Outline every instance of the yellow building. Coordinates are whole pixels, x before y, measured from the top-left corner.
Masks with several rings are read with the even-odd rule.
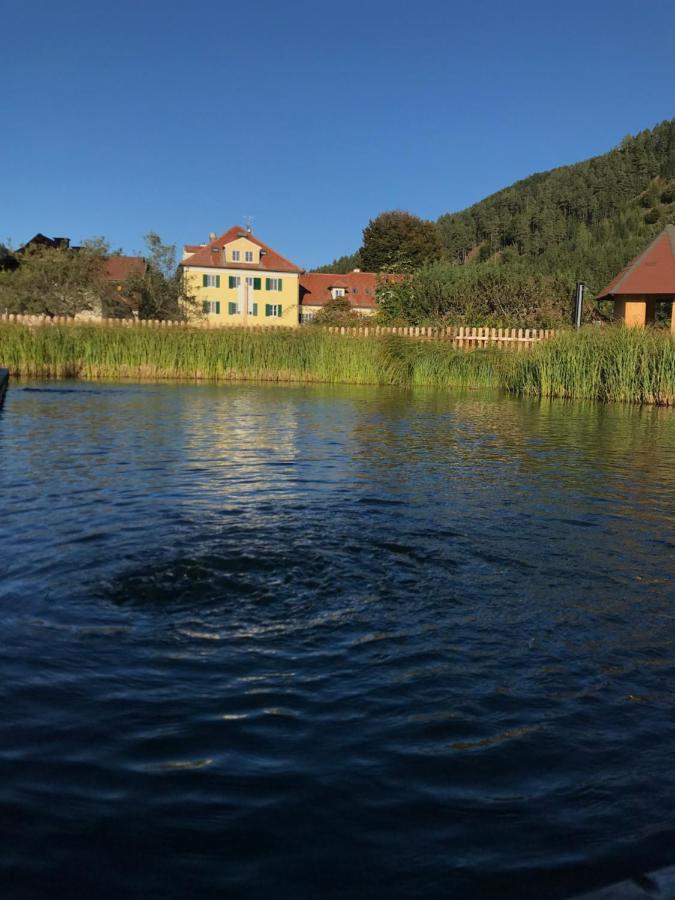
[[[302,269],[280,255],[245,229],[235,226],[219,237],[212,234],[209,242],[201,245],[185,245],[181,264],[189,292],[195,296],[210,324],[235,326],[256,325],[294,327],[299,324],[299,277]]]

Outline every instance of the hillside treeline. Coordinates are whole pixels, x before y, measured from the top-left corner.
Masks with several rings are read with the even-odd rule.
[[[567,272],[584,281],[596,292],[641,249],[650,238],[675,217],[675,119],[622,141],[621,146],[601,156],[524,179],[461,212],[441,216],[437,223],[446,260],[459,265],[476,257],[481,261],[498,258],[503,264],[534,272],[549,274]]]
[[[463,321],[479,324],[550,326],[570,319],[575,281],[587,283],[589,300],[669,222],[675,222],[675,118],[623,140],[620,146],[602,156],[528,177],[462,211],[443,215],[435,222],[426,222],[403,211],[384,212],[366,225],[362,247],[353,255],[341,257],[318,271],[347,272],[356,267],[378,271],[404,272],[411,276],[404,284],[379,291],[382,314],[386,320],[419,324],[434,321]],[[609,314],[611,304],[600,308],[588,303],[587,317],[602,318]]]

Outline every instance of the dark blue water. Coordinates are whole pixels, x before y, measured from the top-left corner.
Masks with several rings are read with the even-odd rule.
[[[520,401],[491,395],[367,388],[13,383],[0,416],[0,624],[0,893],[3,897],[556,898],[675,860],[675,572],[675,413],[667,410]]]

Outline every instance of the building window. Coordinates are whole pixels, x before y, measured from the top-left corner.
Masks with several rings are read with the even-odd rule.
[[[254,302],[249,300],[248,305],[248,314],[252,316],[258,316],[258,304]]]
[[[331,292],[334,299],[340,297],[344,297],[345,295],[345,289],[343,288],[333,288]]]
[[[238,250],[233,250],[232,253],[232,261],[236,261],[236,262],[240,261],[240,251]]]
[[[220,275],[214,275],[204,274],[202,277],[202,287],[213,287],[220,288]]]
[[[220,301],[215,301],[205,300],[202,304],[202,308],[204,313],[213,314],[220,315]]]
[[[239,315],[241,311],[240,308],[239,303],[235,302],[228,302],[228,315]]]
[[[253,262],[253,251],[245,251],[245,261],[248,262]]]
[[[266,317],[282,317],[282,305],[278,304],[266,304],[265,309],[265,313]]]
[[[241,280],[240,276],[228,276],[228,285],[230,289],[234,289],[238,288],[241,284]]]
[[[282,291],[282,278],[266,278],[266,291],[274,291],[278,292]]]

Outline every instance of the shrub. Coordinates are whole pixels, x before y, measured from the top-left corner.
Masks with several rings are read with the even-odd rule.
[[[499,327],[554,327],[569,322],[573,283],[560,277],[521,273],[497,264],[455,266],[444,263],[437,263],[418,270],[409,280],[398,284],[383,284],[377,289],[381,320],[385,323],[397,323],[415,325],[429,325],[466,324]]]

